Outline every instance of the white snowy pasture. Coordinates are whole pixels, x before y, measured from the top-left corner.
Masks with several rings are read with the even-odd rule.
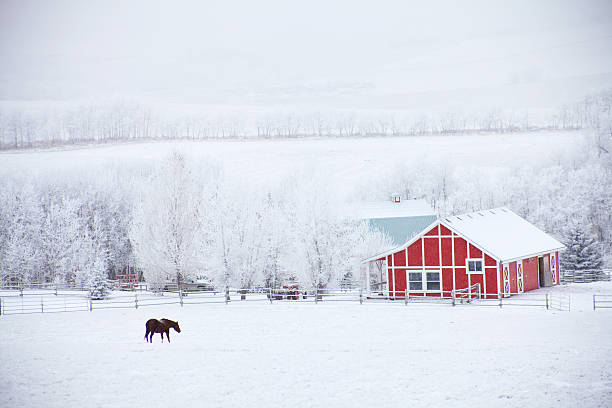
[[[78,173],[90,169],[96,170],[107,166],[132,167],[138,168],[148,163],[160,161],[173,151],[178,151],[194,160],[206,160],[218,163],[230,177],[254,183],[275,183],[293,172],[305,172],[323,175],[327,182],[348,185],[377,180],[397,170],[398,166],[430,166],[451,168],[455,166],[480,169],[486,168],[487,173],[502,168],[531,167],[559,164],[573,158],[577,149],[582,145],[583,133],[575,131],[534,132],[501,134],[492,133],[451,136],[375,137],[359,138],[314,138],[273,140],[197,141],[177,141],[83,146],[72,148],[0,152],[0,173],[15,174],[31,171],[42,174],[61,171]]]
[[[576,284],[552,289],[572,292],[572,312],[562,312],[529,307],[489,307],[391,303],[348,303],[233,302],[229,304],[171,305],[132,309],[67,313],[0,316],[0,350],[0,407],[166,407],[171,406],[252,407],[275,406],[309,407],[418,406],[473,407],[606,407],[612,399],[612,309],[594,311],[588,307],[593,292],[612,293],[612,282],[585,285]],[[145,321],[150,317],[178,319],[182,333],[171,332],[171,343],[162,342],[157,334],[152,345],[143,340]]]

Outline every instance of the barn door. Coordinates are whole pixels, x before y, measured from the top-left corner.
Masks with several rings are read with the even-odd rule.
[[[518,261],[517,264],[517,283],[518,293],[524,293],[524,286],[523,269],[523,265],[522,261]]]
[[[504,297],[506,297],[510,296],[510,279],[509,264],[503,264],[502,267],[503,288],[503,293]]]
[[[557,270],[556,263],[555,254],[554,252],[550,254],[550,268],[552,279],[552,284],[557,284],[557,279],[556,268]]]
[[[549,263],[549,256],[538,257],[538,263],[540,282],[540,287],[547,287],[552,286],[553,281]]]

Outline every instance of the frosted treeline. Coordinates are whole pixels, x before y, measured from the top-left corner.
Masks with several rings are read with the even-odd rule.
[[[117,141],[186,139],[193,140],[255,138],[339,137],[419,135],[440,134],[458,134],[472,132],[506,132],[548,129],[579,129],[596,126],[602,112],[609,112],[612,108],[612,89],[546,113],[526,110],[488,109],[473,112],[457,111],[434,112],[318,111],[297,112],[285,109],[274,111],[268,109],[235,111],[218,109],[171,112],[164,108],[127,103],[100,105],[80,105],[30,106],[5,104],[0,109],[0,149],[22,148],[80,143],[105,143]]]
[[[207,159],[189,160],[177,152],[145,167],[130,166],[97,168],[77,174],[59,171],[51,174],[11,174],[0,179],[0,270],[2,283],[56,282],[86,285],[101,275],[110,276],[128,266],[137,266],[152,286],[182,279],[204,279],[218,287],[250,288],[258,286],[272,287],[295,280],[305,287],[332,288],[358,280],[359,260],[377,253],[388,245],[385,238],[368,230],[360,221],[346,216],[346,203],[368,199],[387,200],[391,192],[400,192],[404,198],[425,198],[443,216],[505,205],[562,240],[566,239],[568,225],[577,225],[609,253],[612,243],[612,163],[609,153],[611,138],[594,131],[586,146],[576,149],[573,159],[548,165],[517,163],[515,167],[486,169],[449,163],[422,162],[397,166],[389,171],[392,177],[382,175],[376,180],[345,187],[343,194],[329,184],[326,176],[317,173],[287,174],[284,180],[271,187],[252,186],[236,177],[225,174],[222,165]]]
[[[114,169],[90,176],[64,174],[56,178],[5,178],[0,188],[0,199],[7,204],[0,209],[0,267],[3,283],[51,282],[88,285],[102,270],[110,275],[129,265],[143,270],[146,281],[154,287],[160,287],[167,282],[188,279],[203,279],[218,287],[251,288],[255,286],[273,287],[289,281],[298,281],[306,287],[326,288],[354,282],[360,259],[373,251],[379,251],[386,243],[384,237],[371,232],[358,220],[347,218],[338,213],[334,196],[315,180],[288,180],[276,191],[258,191],[224,176],[221,169],[213,164],[189,162],[179,153],[173,153],[161,163],[146,169]]]

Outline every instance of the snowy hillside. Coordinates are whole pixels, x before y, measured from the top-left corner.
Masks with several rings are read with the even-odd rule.
[[[191,142],[185,141],[100,145],[33,151],[13,151],[0,153],[0,174],[42,174],[50,172],[70,173],[95,171],[112,166],[130,171],[164,159],[170,152],[177,151],[194,160],[217,163],[232,176],[245,178],[251,183],[277,183],[279,179],[296,172],[305,171],[319,172],[334,180],[351,185],[363,179],[374,179],[381,176],[389,177],[399,167],[428,166],[442,168],[487,168],[493,170],[517,166],[519,162],[526,167],[541,167],[567,162],[584,146],[584,132],[574,131],[556,131],[503,134],[490,133],[456,136],[379,137],[338,139],[314,138],[291,140],[216,141]]]

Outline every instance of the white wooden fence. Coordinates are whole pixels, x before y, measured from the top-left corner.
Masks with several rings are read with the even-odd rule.
[[[564,270],[562,269],[560,273],[560,283],[585,283],[599,281],[608,281],[612,280],[612,270],[608,269],[586,270]]]
[[[593,310],[600,309],[612,309],[612,294],[594,294],[593,297]]]
[[[568,293],[523,293],[495,299],[484,299],[477,285],[469,289],[454,291],[451,297],[411,296],[403,296],[390,299],[385,297],[367,296],[362,290],[322,290],[300,291],[289,289],[279,289],[261,288],[253,290],[229,289],[219,292],[208,291],[188,292],[178,291],[154,292],[146,291],[124,292],[114,291],[105,299],[91,299],[86,291],[34,290],[13,291],[0,293],[0,315],[39,313],[53,313],[135,308],[166,305],[180,305],[227,304],[246,302],[289,302],[293,303],[346,302],[373,303],[381,302],[410,305],[423,303],[453,306],[470,305],[475,306],[518,307],[541,307],[547,309],[570,311],[570,299]],[[594,295],[594,309],[612,307],[612,295]]]

